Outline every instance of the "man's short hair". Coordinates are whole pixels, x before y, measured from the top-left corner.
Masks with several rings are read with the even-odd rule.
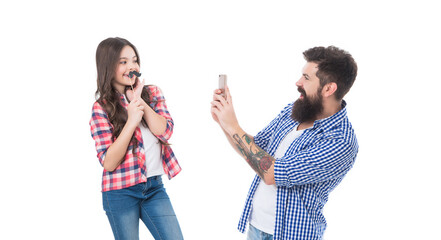
[[[357,74],[357,65],[352,56],[347,52],[334,46],[330,46],[328,47],[317,47],[311,48],[303,52],[304,57],[307,62],[313,62],[318,64],[318,70],[316,74],[320,81],[321,88],[328,83],[333,82],[337,83],[337,89],[335,93],[336,100],[341,100],[345,96],[352,86],[356,78]]]

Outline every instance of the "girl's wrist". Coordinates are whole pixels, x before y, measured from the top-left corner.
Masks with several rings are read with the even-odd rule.
[[[140,105],[144,107],[144,111],[146,107],[148,107],[147,103],[143,100],[145,99],[139,98],[137,98],[138,100],[141,104]]]
[[[147,103],[141,98],[141,103],[144,108],[144,110],[148,107],[149,107]]]
[[[155,111],[149,106],[151,105],[149,105],[144,101],[142,101],[142,106],[143,104],[144,110],[143,109],[144,113],[153,112]]]
[[[126,125],[129,129],[134,129],[132,130],[136,129],[136,128],[138,124],[139,123],[137,123],[133,121],[132,120],[130,117],[130,115],[127,120]]]

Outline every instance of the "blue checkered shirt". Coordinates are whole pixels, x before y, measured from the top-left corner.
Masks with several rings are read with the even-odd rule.
[[[346,103],[343,101],[341,110],[328,118],[315,121],[312,128],[307,129],[296,139],[292,142],[282,158],[275,160],[274,172],[277,189],[276,217],[275,221],[274,240],[300,239],[305,240],[322,239],[326,226],[326,222],[323,212],[323,208],[328,199],[328,195],[341,181],[346,174],[352,167],[358,151],[358,146],[355,134],[346,115]],[[284,137],[300,124],[291,119],[291,115],[293,103],[291,103],[266,127],[254,137],[255,143],[268,153],[273,156]],[[243,212],[238,227],[239,231],[244,232],[252,210],[252,202],[254,194],[261,179],[256,175],[249,191]]]

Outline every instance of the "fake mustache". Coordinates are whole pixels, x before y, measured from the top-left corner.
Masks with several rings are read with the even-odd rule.
[[[142,74],[136,71],[132,71],[130,72],[129,73],[129,78],[132,78],[133,76],[134,75],[138,77],[142,76],[140,75]]]

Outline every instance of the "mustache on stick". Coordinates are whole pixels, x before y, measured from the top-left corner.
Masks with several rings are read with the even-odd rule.
[[[130,72],[129,73],[129,78],[132,79],[134,74],[135,76],[139,77],[142,76],[140,75],[142,74],[136,71],[132,71]],[[133,84],[131,83],[131,79],[130,82],[131,86],[132,92],[133,90]]]
[[[134,75],[138,77],[142,76],[140,75],[142,74],[136,71],[132,71],[130,72],[129,73],[129,78],[132,78],[133,76]]]

